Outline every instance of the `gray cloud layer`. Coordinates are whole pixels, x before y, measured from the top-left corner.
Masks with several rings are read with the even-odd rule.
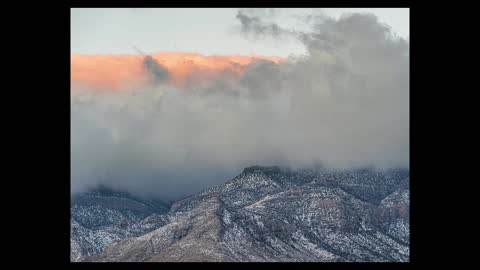
[[[371,166],[383,167],[408,166],[409,158],[409,44],[405,40],[392,38],[387,27],[381,25],[373,15],[357,14],[335,20],[323,17],[313,21],[312,32],[304,33],[277,28],[242,10],[238,18],[245,32],[259,31],[263,34],[280,35],[284,33],[299,39],[305,44],[308,54],[277,65],[267,61],[257,61],[247,67],[243,76],[236,80],[222,78],[203,85],[180,90],[163,84],[156,84],[128,94],[89,92],[73,95],[71,101],[71,117],[72,193],[100,184],[144,194],[170,198],[182,196],[225,181],[250,165],[281,165],[304,167],[320,163],[334,167]],[[161,68],[159,77],[166,75]]]

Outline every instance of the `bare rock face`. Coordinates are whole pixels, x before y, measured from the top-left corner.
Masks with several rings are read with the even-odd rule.
[[[144,262],[207,261],[229,262],[242,261],[409,261],[409,203],[408,170],[399,169],[383,171],[370,169],[343,171],[335,171],[323,169],[294,171],[276,167],[255,167],[246,168],[240,175],[220,186],[205,190],[173,204],[168,212],[162,214],[154,213],[131,224],[148,224],[148,219],[155,215],[159,221],[150,225],[148,230],[110,242],[96,253],[82,255],[80,247],[83,240],[78,233],[72,233],[72,260],[83,261],[140,261]]]
[[[90,258],[94,261],[221,261],[223,258],[221,250],[218,245],[221,240],[221,221],[219,220],[218,211],[221,204],[217,198],[213,197],[199,203],[196,208],[188,212],[177,212],[169,217],[169,223],[155,230],[140,237],[126,239],[113,246],[108,247],[105,251],[97,256]]]
[[[221,237],[222,225],[220,218],[219,212],[221,205],[220,201],[215,196],[202,202],[193,210],[189,213],[184,226],[179,230],[175,231],[174,236],[175,243],[167,248],[162,250],[148,261],[159,261],[163,262],[170,261],[196,261],[200,262],[213,261],[223,261],[225,257],[223,253],[222,246],[217,244],[222,241]]]

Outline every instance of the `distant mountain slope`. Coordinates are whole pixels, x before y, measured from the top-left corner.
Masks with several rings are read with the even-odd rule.
[[[107,245],[125,238],[142,235],[166,223],[162,215],[168,211],[168,205],[159,201],[150,201],[141,199],[124,192],[118,192],[110,190],[104,187],[101,187],[92,191],[72,196],[71,205],[71,261],[78,261],[84,256],[94,255],[103,250]]]
[[[247,168],[238,176],[222,185],[205,190],[173,204],[169,211],[162,215],[156,229],[104,245],[105,250],[80,258],[85,261],[409,261],[409,205],[408,170],[396,169],[381,171],[370,169],[338,171],[324,169],[308,170],[291,170],[283,168],[254,166]],[[77,247],[72,241],[72,250]]]

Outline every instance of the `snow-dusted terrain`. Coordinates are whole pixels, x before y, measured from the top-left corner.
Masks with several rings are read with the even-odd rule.
[[[159,227],[166,223],[164,214],[168,210],[167,206],[161,202],[143,200],[123,192],[114,192],[103,187],[94,191],[76,195],[72,197],[71,210],[71,261],[79,261],[82,257],[96,254],[102,251],[106,246],[125,238],[142,235]]]
[[[292,170],[275,167],[263,167],[255,166],[247,168],[238,176],[222,185],[208,189],[176,202],[168,210],[166,205],[158,202],[145,201],[128,194],[108,191],[84,193],[72,199],[72,212],[71,261],[326,261],[409,261],[409,171],[404,169],[394,169],[383,171],[369,169],[336,171],[324,169],[306,170]]]

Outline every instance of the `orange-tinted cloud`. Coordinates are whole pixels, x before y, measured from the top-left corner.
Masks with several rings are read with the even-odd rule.
[[[145,56],[139,55],[93,55],[71,54],[71,81],[93,86],[102,89],[121,90],[133,85],[137,85],[147,82],[149,74],[148,70],[144,65]],[[277,63],[284,61],[284,58],[278,57],[256,56],[228,55],[215,55],[207,56],[195,53],[165,52],[161,52],[149,55],[160,65],[168,71],[170,76],[167,81],[170,84],[181,87],[187,86],[192,83],[197,83],[205,80],[209,80],[222,75],[225,71],[234,74],[242,74],[244,67],[249,64],[258,59],[267,60]]]

